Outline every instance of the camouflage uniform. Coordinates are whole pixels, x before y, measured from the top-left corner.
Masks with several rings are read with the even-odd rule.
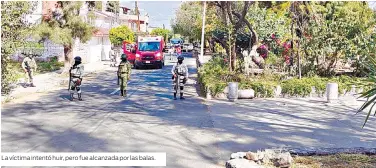
[[[175,65],[173,67],[171,71],[172,75],[173,73],[173,77],[174,95],[174,99],[176,99],[177,92],[179,91],[180,95],[180,99],[184,99],[183,94],[184,85],[186,82],[188,78],[188,69],[186,65],[181,62],[185,59],[184,58],[183,56],[179,56],[178,59],[178,63]]]
[[[34,83],[33,82],[33,72],[36,71],[37,67],[36,61],[35,60],[30,53],[27,57],[25,57],[22,63],[22,67],[24,70],[26,74],[28,81],[29,82],[31,87],[35,87]]]
[[[75,64],[71,67],[70,72],[70,90],[71,100],[73,100],[73,96],[74,92],[77,92],[79,100],[82,100],[81,95],[81,86],[84,73],[84,65],[81,64],[81,58],[78,59],[76,56],[75,60],[76,60]]]
[[[120,86],[120,90],[121,96],[125,97],[126,95],[127,83],[130,78],[131,72],[131,65],[126,59],[124,55],[122,55],[122,60],[119,65],[118,68],[118,81]]]

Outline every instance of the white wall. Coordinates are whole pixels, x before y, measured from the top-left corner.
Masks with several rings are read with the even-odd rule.
[[[89,48],[88,46],[89,50],[88,55],[90,55],[90,62],[96,62],[101,60],[101,47],[100,40],[101,42],[101,37],[92,37],[92,38],[89,42]]]
[[[42,2],[43,1],[39,0],[35,2],[37,3],[37,5],[35,10],[31,13],[33,14],[29,14],[25,16],[27,21],[32,24],[35,24],[39,22],[40,20],[41,22],[42,16]]]

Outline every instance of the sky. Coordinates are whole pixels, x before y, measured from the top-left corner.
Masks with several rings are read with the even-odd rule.
[[[175,13],[175,12],[179,7],[182,2],[180,1],[138,1],[138,6],[140,10],[141,15],[142,14],[146,11],[149,15],[149,26],[154,27],[160,27],[162,28],[164,23],[166,29],[171,29],[170,22],[173,17],[174,17]],[[135,5],[135,1],[127,1],[121,0],[119,5],[123,5],[132,9],[134,9]]]
[[[173,17],[174,17],[175,13],[175,12],[179,7],[182,2],[183,1],[139,1],[138,4],[140,11],[141,14],[145,12],[149,13],[149,26],[154,27],[163,27],[163,23],[167,29],[171,29],[170,22]],[[135,1],[131,1],[121,0],[120,3],[125,6],[134,9],[135,5]],[[370,1],[369,3],[370,7],[376,10],[376,1]]]

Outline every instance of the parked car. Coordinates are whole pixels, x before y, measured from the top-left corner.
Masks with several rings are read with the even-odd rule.
[[[189,43],[185,43],[184,45],[183,43],[183,50],[187,52],[189,52],[193,50],[194,49],[193,44]]]

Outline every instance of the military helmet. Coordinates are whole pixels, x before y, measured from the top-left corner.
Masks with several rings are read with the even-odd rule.
[[[121,57],[121,59],[127,59],[127,55],[126,54],[122,54]]]
[[[75,61],[80,62],[82,61],[80,60],[82,60],[80,56],[76,56],[74,59]]]
[[[178,58],[177,59],[182,61],[183,59],[184,61],[184,57],[182,56],[178,56]]]

